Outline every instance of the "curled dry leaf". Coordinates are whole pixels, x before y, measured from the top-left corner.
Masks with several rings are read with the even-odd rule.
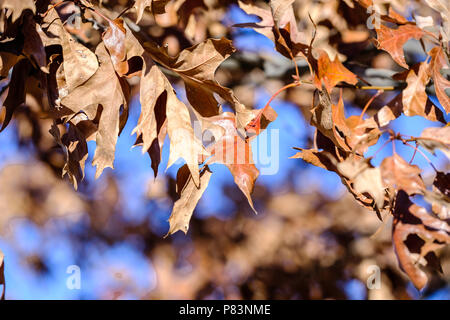
[[[70,181],[76,190],[78,187],[78,183],[83,180],[84,174],[85,162],[88,156],[88,149],[86,141],[87,140],[82,131],[77,128],[75,124],[69,121],[67,131],[61,138],[59,129],[54,123],[49,131],[54,137],[56,141],[64,151],[65,157],[65,164],[62,171],[62,176],[68,175]]]
[[[335,161],[332,161],[333,157],[326,151],[321,151],[310,149],[304,149],[298,148],[300,151],[293,156],[289,158],[294,159],[301,159],[308,163],[312,164],[318,167],[331,171],[338,172]]]
[[[381,163],[380,167],[382,174],[382,178],[385,186],[398,190],[403,190],[410,195],[419,194],[423,194],[426,188],[422,179],[420,175],[421,170],[418,166],[409,164],[401,157],[397,154],[393,155],[393,156],[385,158]]]
[[[393,59],[395,61],[401,66],[409,70],[409,67],[406,63],[404,54],[403,49],[403,45],[409,40],[413,38],[417,40],[421,39],[424,36],[425,32],[421,29],[414,25],[406,24],[408,25],[401,25],[396,29],[392,29],[383,25],[380,25],[380,28],[376,28],[377,38],[377,47],[389,53]]]
[[[311,123],[317,127],[320,132],[334,142],[335,145],[346,151],[354,150],[359,153],[364,153],[368,147],[376,143],[381,133],[375,120],[371,118],[363,120],[358,116],[345,117],[344,103],[341,95],[337,105],[332,104],[328,91],[324,89],[319,92],[319,104],[311,110],[312,114]]]
[[[40,26],[35,22],[31,14],[26,14],[24,17],[24,21],[22,33],[23,33],[24,39],[23,54],[32,61],[36,63],[39,68],[44,72],[48,73],[46,53],[45,51],[43,42],[41,38],[42,31]]]
[[[431,57],[430,67],[433,80],[435,87],[436,95],[439,101],[448,114],[450,111],[450,99],[445,90],[450,88],[450,81],[445,78],[441,73],[441,69],[449,68],[445,58],[444,53],[442,47],[435,47],[428,53]]]
[[[411,202],[408,196],[404,191],[400,190],[397,195],[393,212],[394,217],[392,238],[400,266],[407,274],[417,289],[421,290],[427,284],[427,275],[419,267],[419,263],[431,263],[432,260],[438,260],[434,251],[450,243],[450,227],[446,221],[438,219],[427,213],[425,209]]]
[[[222,98],[230,103],[235,110],[237,115],[236,120],[239,128],[244,128],[254,117],[253,113],[244,106],[235,96],[231,89],[221,86],[215,78],[215,73],[220,64],[232,54],[235,50],[230,40],[223,38],[221,39],[208,39],[201,43],[190,48],[183,50],[177,57],[171,57],[164,51],[148,44],[144,45],[151,56],[165,67],[177,73],[183,80],[185,84],[187,99],[200,115],[208,117],[219,114],[219,104],[213,94],[217,94]]]
[[[153,14],[162,14],[165,12],[165,8],[166,4],[171,0],[135,0],[134,6],[136,9],[137,15],[136,19],[136,23],[139,23],[143,16],[144,10],[148,7],[150,7]]]
[[[430,152],[434,154],[436,149],[438,149],[441,151],[450,159],[450,126],[446,125],[448,126],[442,127],[433,127],[424,129],[420,137],[416,138],[416,140],[419,144]]]
[[[36,8],[35,4],[33,0],[0,0],[0,8],[3,9],[7,9],[11,11],[12,11],[12,20],[13,24],[17,19],[19,19],[24,11],[29,10],[33,13],[36,13]]]
[[[117,73],[121,76],[127,74],[128,70],[128,64],[126,60],[127,56],[126,47],[126,30],[124,26],[123,19],[119,18],[114,20],[108,20],[109,27],[105,31],[102,36],[103,42],[111,57],[112,63]]]
[[[0,76],[5,79],[8,75],[11,68],[18,62],[19,58],[20,57],[12,53],[6,52],[0,52]]]
[[[347,151],[352,150],[362,155],[367,150],[369,146],[376,144],[381,133],[376,122],[375,122],[373,118],[369,118],[364,120],[359,117],[361,116],[351,116],[347,118],[345,116],[345,111],[342,96],[340,96],[338,105],[333,105],[332,110],[333,130],[333,134],[340,147]]]
[[[435,178],[433,182],[433,187],[432,191],[426,190],[424,198],[432,205],[432,211],[441,219],[445,220],[450,218],[450,173],[446,173],[438,171]]]
[[[232,174],[234,178],[235,183],[244,194],[253,210],[255,211],[251,197],[255,182],[259,174],[258,170],[254,164],[250,141],[249,139],[244,139],[240,136],[237,128],[234,114],[226,112],[218,116],[210,117],[209,121],[225,129],[224,134],[206,149],[211,153],[211,158],[206,160],[208,164],[215,163],[225,164]]]
[[[26,90],[26,83],[25,79],[27,78],[32,67],[29,61],[25,59],[18,62],[13,68],[10,82],[9,84],[7,96],[3,103],[4,108],[5,106],[6,112],[5,117],[0,131],[4,130],[11,120],[15,110],[18,107],[25,102]]]
[[[426,86],[430,79],[429,66],[426,62],[421,62],[416,68],[412,68],[408,73],[406,78],[407,86],[402,93],[403,113],[407,116],[412,116],[419,115],[430,120],[445,122],[442,112],[432,103],[425,91]]]
[[[189,227],[189,222],[192,216],[194,210],[197,204],[205,190],[209,182],[212,173],[206,165],[200,174],[200,180],[199,184],[195,183],[193,180],[190,169],[185,165],[178,170],[177,177],[177,191],[180,197],[175,203],[169,220],[170,228],[166,236],[174,233],[180,230],[186,234]]]
[[[344,161],[337,164],[337,166],[339,173],[349,179],[352,184],[355,191],[361,194],[368,193],[373,198],[374,202],[379,209],[383,208],[385,197],[385,188],[383,184],[380,167],[372,167],[367,159],[355,160],[349,158]]]
[[[272,29],[275,24],[274,19],[270,10],[264,9],[259,7],[255,5],[250,2],[246,2],[239,0],[238,3],[240,8],[248,14],[251,15],[255,15],[261,19],[261,21],[256,23],[243,23],[234,25],[235,27],[248,28],[252,28],[257,32],[262,34],[274,42],[275,42],[275,38]]]
[[[63,63],[64,79],[66,86],[63,87],[67,92],[67,93],[86,82],[98,69],[99,65],[96,55],[82,44],[75,40],[66,30],[56,10],[51,10],[44,19],[43,28],[45,28],[44,32],[46,36],[44,43],[45,46],[49,46],[55,44],[62,46]]]
[[[121,115],[121,106],[125,110],[127,107],[127,102],[126,95],[127,89],[123,82],[116,76],[110,57],[103,43],[97,46],[96,53],[100,66],[96,73],[82,86],[76,88],[61,100],[61,104],[72,111],[73,113],[77,113],[87,107],[93,105],[97,106],[101,105],[102,109],[97,133],[96,134],[96,143],[97,145],[93,161],[93,165],[97,166],[96,173],[96,178],[98,178],[106,167],[113,167],[115,148],[120,128],[119,124]]]

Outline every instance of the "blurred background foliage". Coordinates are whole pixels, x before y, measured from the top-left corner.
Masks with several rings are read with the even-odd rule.
[[[107,169],[100,179],[94,180],[94,168],[90,165],[96,144],[90,141],[85,179],[76,192],[66,179],[60,179],[65,157],[48,132],[52,120],[42,119],[37,98],[29,95],[10,126],[0,134],[0,247],[5,256],[5,275],[7,283],[7,299],[342,299],[385,299],[450,298],[450,248],[441,252],[443,274],[433,273],[428,288],[419,293],[399,268],[391,242],[391,220],[381,222],[374,213],[359,206],[342,186],[337,175],[289,157],[296,153],[291,147],[310,147],[314,131],[308,126],[313,88],[301,87],[287,90],[271,106],[280,114],[263,137],[278,129],[279,143],[274,155],[279,157],[279,169],[276,175],[259,176],[253,197],[258,216],[254,214],[225,167],[218,165],[210,166],[215,173],[192,218],[188,235],[179,233],[164,239],[169,226],[167,221],[175,198],[175,175],[181,163],[165,171],[169,148],[164,149],[159,176],[154,180],[149,157],[141,154],[140,147],[131,149],[136,138],[130,135],[139,115],[138,89],[134,87],[129,120],[118,141],[114,170]],[[234,1],[173,1],[166,6],[167,13],[153,17],[148,11],[140,23],[143,31],[174,54],[209,37],[231,39],[238,51],[221,66],[216,75],[221,84],[232,88],[240,101],[250,108],[261,108],[276,90],[289,82],[294,69],[291,62],[274,51],[272,42],[251,29],[232,28],[233,24],[259,20],[244,13]],[[318,26],[316,45],[345,61],[347,57],[369,68],[365,72],[372,82],[387,81],[388,70],[401,70],[386,53],[376,50],[370,39],[372,35],[365,25],[365,14],[349,16],[349,0],[296,1],[296,13],[305,34],[311,34],[313,28],[307,17],[308,13]],[[417,136],[426,127],[439,125],[419,117],[407,118],[403,115],[389,125],[396,131]],[[372,93],[344,89],[344,96],[347,115],[359,114]],[[398,11],[410,18],[413,11],[424,16],[436,14],[413,0],[413,6],[405,6],[406,1],[392,1]],[[81,290],[69,290],[66,286],[68,265],[78,265],[81,269]],[[381,289],[368,290],[366,284],[371,264],[381,267]],[[407,61],[421,61],[424,57],[418,42],[410,41],[405,48]],[[132,2],[124,0],[102,0],[102,6],[118,13]],[[79,37],[87,43],[97,43],[101,34],[82,28]],[[417,155],[413,162],[425,170],[424,179],[433,180],[433,174],[425,160]],[[373,102],[370,113],[382,107],[392,96],[387,92]],[[432,158],[438,168],[448,169],[448,162],[441,153]],[[411,157],[413,151],[398,144],[395,150],[406,158]],[[385,147],[375,158],[376,165],[393,152]],[[177,78],[172,78],[177,94],[183,99],[183,87]],[[133,24],[135,11],[131,10],[125,15],[126,23]],[[187,19],[177,20],[175,10],[185,10]],[[57,8],[63,13],[75,10],[69,4]],[[372,154],[387,140],[387,136],[369,150]],[[300,67],[306,77],[307,64],[299,60]],[[352,72],[361,67],[356,63],[347,65]]]

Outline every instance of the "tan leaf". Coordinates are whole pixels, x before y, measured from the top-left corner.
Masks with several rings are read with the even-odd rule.
[[[54,136],[56,141],[64,151],[65,155],[65,164],[62,171],[62,176],[68,175],[70,181],[73,185],[75,190],[77,190],[79,182],[83,180],[84,174],[85,162],[88,156],[88,149],[85,136],[83,134],[73,123],[70,122],[66,133],[61,138],[59,128],[53,124],[49,132]]]
[[[238,101],[231,89],[221,86],[215,78],[215,73],[220,64],[232,54],[235,50],[230,40],[224,38],[220,39],[208,39],[199,44],[184,50],[176,57],[171,57],[161,50],[157,49],[153,46],[146,44],[144,46],[153,58],[164,65],[164,66],[180,75],[185,84],[187,99],[200,115],[208,117],[219,114],[219,104],[213,94],[217,94],[225,100],[231,103],[237,114],[237,123],[240,128],[244,128],[254,117],[253,113]]]
[[[106,30],[102,35],[103,42],[111,57],[114,68],[119,75],[122,76],[128,73],[128,64],[126,60],[127,56],[126,45],[126,30],[124,26],[123,19],[119,18],[114,20],[107,19],[109,26]]]
[[[403,91],[403,111],[405,115],[409,116],[420,115],[422,114],[428,99],[428,97],[425,91],[426,84],[429,82],[430,76],[428,72],[428,66],[426,62],[424,62],[419,64],[418,70],[411,69],[408,73],[406,80],[407,86]]]
[[[151,10],[153,14],[161,14],[165,12],[165,5],[171,0],[136,0],[134,6],[136,8],[137,14],[136,23],[139,23],[142,18],[144,12],[147,7],[151,7]]]
[[[450,126],[446,125],[448,126],[442,127],[433,127],[424,129],[420,137],[416,139],[419,144],[430,152],[434,154],[436,149],[438,149],[441,151],[450,159]]]
[[[369,162],[364,159],[362,160],[354,160],[349,158],[344,161],[337,164],[337,167],[340,173],[352,181],[354,190],[359,193],[368,193],[374,200],[378,208],[382,208],[385,200],[385,188],[382,181],[381,171],[379,167],[372,168]]]
[[[381,164],[380,167],[384,184],[394,189],[402,189],[407,193],[411,195],[416,194],[423,194],[425,189],[426,189],[423,181],[420,175],[421,174],[421,170],[418,166],[409,164],[401,157],[397,154],[392,156],[384,159]]]
[[[12,11],[12,22],[14,23],[22,14],[22,12],[28,9],[32,11],[33,15],[34,14],[36,13],[36,9],[35,4],[33,0],[1,0],[0,3],[0,8],[4,9],[4,8],[8,9]]]
[[[80,43],[76,41],[67,33],[61,24],[61,31],[60,36],[64,60],[63,59],[65,78],[69,92],[84,83],[93,76],[99,67],[98,61],[96,55],[90,50]]]
[[[178,188],[177,192],[179,193],[180,197],[175,203],[169,220],[170,228],[166,236],[174,233],[180,230],[186,234],[189,227],[189,222],[192,216],[194,210],[197,204],[207,187],[212,173],[207,166],[201,171],[199,185],[193,181],[193,179],[190,171],[185,164],[179,170],[177,174],[177,184]]]
[[[252,28],[257,32],[262,34],[274,42],[275,42],[274,34],[272,28],[275,24],[272,14],[271,10],[261,8],[251,3],[246,3],[239,0],[238,3],[240,8],[250,15],[255,15],[262,19],[261,21],[256,23],[243,23],[234,25],[235,27],[248,28]]]
[[[194,182],[197,187],[200,183],[198,165],[198,158],[202,155],[208,155],[199,139],[195,137],[193,129],[191,125],[191,120],[187,106],[179,100],[173,90],[167,90],[167,107],[166,111],[167,119],[167,130],[170,140],[170,152],[167,167],[170,167],[173,163],[180,158],[184,159],[190,170]],[[166,78],[166,86],[170,86],[170,84]]]
[[[96,175],[97,179],[106,167],[113,167],[115,147],[119,132],[121,112],[120,114],[121,105],[126,111],[127,105],[127,89],[116,75],[109,55],[104,44],[100,43],[95,51],[98,58],[100,66],[96,73],[83,85],[76,88],[70,93],[62,99],[61,104],[76,113],[91,105],[101,105],[102,109],[96,139],[97,145],[93,161],[93,165],[97,166]]]
[[[45,17],[43,27],[48,39],[44,40],[44,45],[47,46],[57,44],[62,46],[63,60],[64,80],[67,84],[66,89],[69,92],[85,82],[96,72],[99,67],[97,57],[93,52],[77,41],[67,32],[56,10],[51,10]]]
[[[433,187],[432,191],[426,190],[424,198],[432,205],[432,211],[441,219],[445,220],[450,218],[450,173],[446,173],[438,171],[435,178],[433,182]]]
[[[304,149],[298,148],[300,151],[290,158],[295,159],[300,158],[306,162],[327,170],[337,172],[336,163],[330,159],[332,159],[327,151],[321,151],[309,149]]]
[[[433,80],[435,87],[436,95],[439,101],[444,109],[448,114],[450,111],[450,98],[447,94],[445,90],[450,88],[450,81],[445,78],[440,72],[442,68],[449,68],[446,61],[442,47],[435,47],[428,53],[431,57],[430,67]]]

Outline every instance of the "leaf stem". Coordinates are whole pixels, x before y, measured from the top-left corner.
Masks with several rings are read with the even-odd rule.
[[[437,172],[439,171],[437,169],[430,160],[419,148],[412,145],[405,141],[402,141],[404,144],[414,149],[420,153],[427,161],[430,166]]]
[[[63,0],[53,5],[49,8],[48,8],[46,12],[40,15],[44,18],[47,14],[52,10],[59,6],[65,2],[71,1],[69,0]]]
[[[370,99],[369,100],[366,104],[361,113],[359,117],[358,124],[363,120],[363,116],[371,104],[374,100],[376,98],[382,93],[385,91],[381,90],[378,90],[376,94]]]

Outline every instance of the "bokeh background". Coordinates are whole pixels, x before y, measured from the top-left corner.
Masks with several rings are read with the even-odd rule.
[[[270,146],[272,161],[279,161],[279,169],[274,175],[263,175],[258,178],[253,197],[258,216],[254,214],[224,165],[211,165],[213,173],[210,183],[193,216],[188,234],[178,233],[164,239],[169,227],[167,220],[176,197],[174,179],[181,162],[166,170],[169,141],[165,143],[159,176],[154,180],[149,157],[141,152],[140,147],[132,148],[136,137],[131,135],[140,113],[138,90],[134,89],[129,120],[118,141],[114,171],[108,168],[98,180],[94,180],[95,169],[90,165],[96,144],[90,141],[85,179],[76,192],[67,180],[60,177],[64,159],[61,151],[48,132],[52,121],[40,118],[39,105],[31,95],[14,120],[0,136],[0,248],[5,255],[6,299],[366,299],[450,299],[450,252],[448,248],[441,252],[443,274],[430,273],[430,285],[422,292],[418,292],[399,268],[391,242],[391,220],[380,221],[375,214],[359,206],[343,187],[337,175],[289,157],[296,153],[291,147],[309,147],[314,132],[308,124],[313,91],[311,87],[289,89],[272,103],[279,117],[259,139],[266,142],[276,132],[280,141]],[[275,52],[271,41],[251,29],[233,28],[236,23],[259,21],[256,17],[245,14],[234,1],[204,1],[211,11],[194,5],[194,20],[180,26],[169,13],[153,19],[151,15],[144,16],[142,26],[155,41],[168,44],[169,51],[173,54],[208,37],[226,37],[232,39],[238,51],[220,67],[216,76],[222,84],[233,88],[239,99],[249,108],[262,108],[275,91],[288,82],[293,71],[292,62]],[[339,36],[340,54],[367,66],[380,81],[389,81],[374,70],[399,70],[387,54],[376,50],[369,40],[370,32],[364,28],[365,15],[352,16],[352,35],[344,34],[338,24],[350,21],[346,1],[299,1],[303,5],[295,7],[299,16],[308,11],[318,25],[318,45],[336,55],[337,47],[331,39]],[[389,125],[394,131],[418,136],[425,127],[443,125],[420,117],[400,117]],[[358,92],[344,89],[346,115],[358,114],[373,92]],[[78,265],[81,271],[81,290],[69,290],[66,285],[69,265]],[[381,289],[368,290],[366,284],[371,265],[381,267]],[[406,46],[407,62],[422,61],[425,57],[418,43],[411,41]],[[424,169],[424,179],[432,182],[433,172],[425,160],[417,155],[413,162]],[[441,154],[429,155],[438,169],[449,169],[448,160]],[[405,6],[403,1],[396,1],[410,20],[413,11],[424,10],[416,0],[417,6]],[[368,114],[383,106],[393,95],[386,93],[375,101]],[[389,144],[378,153],[373,163],[378,164],[393,152]],[[396,143],[396,151],[408,160],[413,150]],[[127,1],[102,1],[106,8],[125,6]],[[374,154],[388,137],[383,136],[367,153]],[[184,99],[183,87],[175,77],[173,82],[180,98]],[[299,60],[300,72],[307,78],[307,65]],[[350,71],[362,71],[358,64],[348,64]],[[58,8],[63,12],[73,10],[69,5]],[[311,25],[300,19],[307,33]],[[133,12],[126,15],[132,24]],[[418,196],[417,203],[427,205]]]

